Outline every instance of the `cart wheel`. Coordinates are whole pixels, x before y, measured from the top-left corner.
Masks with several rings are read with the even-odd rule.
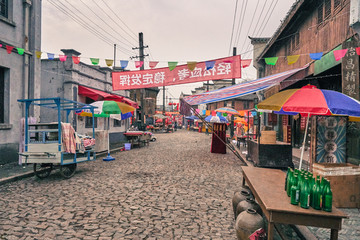
[[[34,172],[36,176],[40,179],[43,179],[49,176],[53,168],[53,164],[51,163],[34,163],[33,166]]]
[[[77,165],[75,162],[74,164],[62,165],[60,167],[60,172],[63,177],[67,178],[71,178],[75,173]]]

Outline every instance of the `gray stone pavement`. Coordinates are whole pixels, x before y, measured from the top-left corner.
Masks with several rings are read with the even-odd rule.
[[[56,170],[46,179],[42,180],[32,177],[0,185],[0,239],[236,239],[231,201],[234,192],[241,183],[241,173],[240,162],[232,153],[222,154],[210,154],[210,136],[184,131],[178,131],[170,134],[157,134],[157,141],[147,146],[113,154],[115,161],[105,162],[100,158],[93,162],[79,163],[76,174],[70,179],[63,179]]]
[[[70,179],[63,179],[57,169],[46,180],[40,180],[35,177],[20,178],[32,174],[32,165],[24,167],[13,165],[0,166],[0,239],[236,239],[231,202],[232,195],[241,183],[241,163],[229,150],[227,154],[210,154],[211,136],[182,130],[174,133],[164,134],[157,134],[157,140],[148,146],[112,154],[117,160],[105,163],[100,156],[95,162],[79,163],[76,174]],[[358,209],[345,209],[351,218],[344,221],[343,229],[340,233],[339,239],[360,239],[360,222]],[[329,239],[329,234],[326,229],[309,228],[320,239]],[[299,239],[290,228],[282,224],[281,228],[285,233],[288,239]],[[274,239],[280,239],[277,234]],[[16,181],[11,179],[21,179]]]

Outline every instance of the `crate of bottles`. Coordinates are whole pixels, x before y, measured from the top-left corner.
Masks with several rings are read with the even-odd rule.
[[[314,176],[326,177],[331,183],[331,187],[333,194],[333,206],[341,208],[360,208],[360,167],[358,166],[347,163],[341,164],[315,163],[313,166],[313,172]]]

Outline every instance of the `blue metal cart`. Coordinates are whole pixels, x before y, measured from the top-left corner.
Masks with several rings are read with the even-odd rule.
[[[69,123],[69,115],[71,111],[82,109],[89,109],[92,113],[93,117],[92,126],[92,137],[95,138],[94,121],[94,106],[62,98],[42,98],[40,99],[21,99],[17,101],[20,102],[25,103],[25,119],[28,119],[30,105],[38,106],[53,109],[57,112],[57,122],[45,123],[37,123],[31,124],[25,121],[25,143],[24,152],[19,154],[23,156],[22,161],[23,164],[33,163],[34,172],[36,176],[42,179],[48,177],[53,169],[59,166],[61,175],[66,178],[72,177],[76,171],[77,163],[96,159],[95,151],[94,148],[82,151],[76,151],[76,153],[68,153],[64,151],[62,143],[62,129],[61,124],[62,114],[66,114],[66,122]]]

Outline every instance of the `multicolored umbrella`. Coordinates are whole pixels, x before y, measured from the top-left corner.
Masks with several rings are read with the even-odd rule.
[[[122,102],[110,101],[97,101],[90,104],[91,105],[96,107],[98,107],[94,109],[94,117],[107,117],[108,119],[108,131],[110,127],[110,116],[113,115],[123,114],[132,112],[136,109],[135,108],[127,104]],[[111,156],[110,155],[110,146],[109,133],[108,136],[108,155],[102,160],[107,161],[111,161],[116,159]],[[89,109],[84,109],[76,113],[77,114],[81,116],[92,116],[92,114]]]
[[[223,107],[216,109],[215,112],[225,113],[235,115],[240,116],[240,113],[236,110],[232,108],[228,107]]]
[[[299,169],[301,169],[304,150],[309,120],[310,115],[342,115],[356,117],[360,117],[360,102],[346,95],[339,92],[328,90],[321,90],[312,85],[307,85],[299,89],[291,89],[280,92],[271,96],[257,105],[258,109],[272,110],[279,114],[294,114],[299,113],[304,116],[308,116],[306,125],[302,149],[300,159]]]
[[[271,96],[257,105],[258,109],[261,109],[277,111],[281,114],[287,114],[288,112],[299,113],[304,116],[311,115],[341,115],[359,117],[360,115],[360,102],[342,93],[330,90],[321,90],[312,85],[307,85],[299,89],[291,89],[280,92]]]
[[[94,117],[110,117],[110,114],[123,114],[127,113],[132,112],[136,109],[135,108],[127,104],[122,102],[110,101],[97,101],[90,104],[91,105],[96,107],[98,107],[94,109]],[[92,114],[89,109],[82,109],[84,110],[76,111],[76,115],[77,114],[81,116],[92,116]]]
[[[217,122],[224,123],[228,123],[228,121],[225,117],[221,116],[214,116],[208,115],[210,116],[207,116],[204,120],[208,122]]]

